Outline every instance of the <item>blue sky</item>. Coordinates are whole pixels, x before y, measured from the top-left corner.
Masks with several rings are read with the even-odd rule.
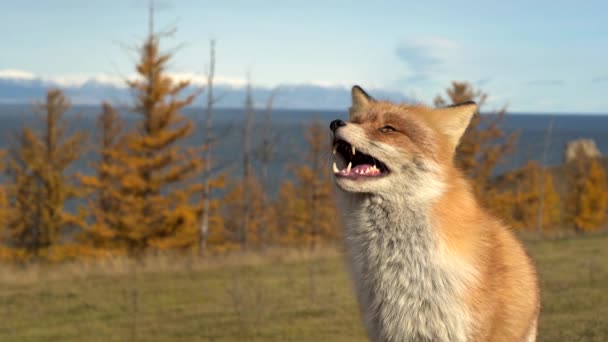
[[[442,1],[352,1],[332,0],[232,1],[156,0],[158,28],[176,26],[178,30],[174,37],[166,41],[165,47],[179,47],[171,68],[176,74],[199,76],[204,72],[208,57],[208,42],[211,37],[217,39],[217,71],[223,82],[240,85],[250,69],[254,83],[270,86],[286,83],[310,83],[348,86],[356,83],[365,87],[395,90],[424,102],[429,102],[453,80],[469,80],[491,95],[488,106],[508,105],[513,112],[579,112],[608,113],[608,1],[588,1],[577,4],[572,1],[467,1],[454,2]],[[0,75],[20,72],[65,82],[74,82],[91,77],[103,79],[132,74],[133,51],[128,50],[145,36],[147,24],[147,0],[113,0],[101,1],[59,0],[49,1],[27,0],[16,1],[0,0],[0,26],[2,46],[0,57]]]

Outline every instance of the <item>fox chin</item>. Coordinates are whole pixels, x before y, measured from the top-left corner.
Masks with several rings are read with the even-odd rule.
[[[476,200],[465,178],[453,164],[455,150],[477,107],[473,101],[439,109],[418,105],[397,104],[374,99],[358,86],[353,86],[349,121],[335,120],[329,125],[333,135],[333,168],[337,205],[340,213],[351,276],[364,323],[370,340],[391,342],[406,341],[510,341],[535,341],[540,304],[538,278],[534,265],[521,244],[507,227],[482,208]]]

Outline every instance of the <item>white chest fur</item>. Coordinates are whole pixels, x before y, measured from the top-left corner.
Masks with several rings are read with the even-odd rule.
[[[397,206],[375,197],[362,196],[358,199],[340,203],[345,227],[344,232],[355,289],[370,338],[374,341],[466,341],[471,321],[461,296],[471,272],[462,264],[447,258],[423,210],[401,205]]]

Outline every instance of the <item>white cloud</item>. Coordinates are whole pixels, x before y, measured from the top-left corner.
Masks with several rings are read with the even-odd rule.
[[[397,47],[395,51],[397,56],[407,67],[408,74],[403,80],[410,84],[414,81],[427,81],[432,79],[438,74],[444,71],[445,63],[453,58],[460,48],[459,44],[454,41],[441,37],[421,37],[401,43]]]
[[[5,70],[0,70],[0,78],[4,79],[25,80],[32,80],[37,78],[33,73],[21,70],[13,69],[3,69]]]
[[[123,77],[111,75],[103,74],[96,74],[92,75],[86,74],[63,74],[65,75],[42,76],[41,78],[46,82],[55,84],[64,87],[79,87],[83,85],[88,82],[95,82],[100,84],[109,85],[117,87],[125,87],[125,80]]]
[[[102,73],[94,74],[77,73],[73,74],[45,75],[37,75],[28,71],[13,69],[0,70],[0,79],[23,80],[33,80],[38,79],[44,82],[64,87],[79,87],[88,82],[92,82],[122,88],[126,87],[125,81],[135,79],[136,75],[121,76]],[[177,72],[173,73],[167,73],[176,81],[190,80],[193,85],[200,86],[206,85],[207,77],[205,74],[198,73]],[[214,80],[215,84],[234,87],[241,87],[246,85],[247,81],[245,78],[232,77],[221,75],[216,75]]]
[[[169,73],[169,74],[174,80],[179,81],[189,80],[193,85],[200,86],[205,86],[207,83],[207,75],[200,73],[177,72]],[[220,75],[214,75],[214,84],[235,87],[242,87],[247,84],[247,80],[244,78],[233,77]]]

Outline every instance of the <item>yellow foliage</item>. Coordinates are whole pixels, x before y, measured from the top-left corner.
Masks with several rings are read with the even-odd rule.
[[[553,178],[550,174],[546,174],[544,180],[544,199],[543,208],[542,227],[544,231],[548,231],[555,230],[561,222],[561,204],[560,198],[554,187]]]
[[[242,247],[244,239],[247,239],[247,244],[248,248],[260,249],[272,243],[276,240],[275,211],[272,207],[265,205],[266,190],[261,185],[254,176],[250,176],[247,184],[249,196],[246,200],[244,196],[243,182],[235,182],[223,201],[224,205],[224,211],[223,230],[212,230],[209,239],[209,245],[212,250],[216,251],[224,251],[231,250]],[[245,201],[249,200],[249,219],[247,232],[242,231],[244,217],[243,217]],[[247,233],[247,237],[242,235]]]
[[[305,236],[306,231],[301,227],[304,227],[303,219],[300,213],[304,211],[303,201],[297,199],[297,187],[290,181],[284,181],[280,187],[278,197],[275,205],[276,209],[276,241],[282,245],[290,245],[302,243],[302,241],[306,241]]]
[[[278,211],[278,219],[279,239],[284,244],[307,244],[313,247],[324,241],[335,241],[339,236],[339,231],[332,191],[333,185],[328,165],[326,161],[329,154],[326,129],[320,121],[316,120],[310,123],[306,130],[306,139],[309,146],[309,150],[305,159],[305,163],[291,166],[296,179],[296,183],[284,182],[281,187],[277,205]]]
[[[553,230],[560,222],[561,216],[560,198],[554,188],[552,175],[541,168],[537,162],[531,160],[519,170],[513,171],[504,176],[508,184],[501,187],[508,187],[500,191],[493,189],[485,194],[488,205],[492,211],[510,223],[514,228],[531,230],[537,229],[540,223],[543,231]]]
[[[470,101],[476,101],[479,111],[474,115],[457,148],[455,159],[456,165],[472,180],[474,193],[484,203],[488,203],[486,196],[492,185],[488,183],[497,165],[503,162],[505,157],[513,151],[517,135],[513,133],[507,136],[501,128],[506,114],[506,107],[496,112],[481,115],[481,109],[487,98],[487,94],[475,89],[469,82],[455,82],[446,90],[448,101],[440,96],[435,97],[434,104],[438,107]]]
[[[606,212],[608,208],[608,187],[605,170],[597,159],[591,159],[582,157],[575,160],[569,176],[569,196],[567,205],[569,210],[569,221],[578,231],[590,231],[598,229],[606,220]]]
[[[112,176],[114,172],[118,170],[116,166],[116,152],[119,148],[123,124],[121,118],[113,107],[105,101],[102,105],[102,111],[97,120],[97,126],[99,133],[97,138],[100,149],[100,159],[92,166],[96,171],[95,175],[89,176],[79,175],[79,180],[91,194],[88,207],[90,223],[84,227],[83,233],[78,237],[81,243],[93,250],[119,251],[125,248],[116,237],[116,233],[110,225],[110,219],[115,213],[117,206],[113,199],[111,194],[116,192],[116,183]]]
[[[5,240],[4,236],[6,233],[4,229],[10,220],[11,210],[9,206],[9,200],[8,196],[9,196],[7,187],[3,186],[0,186],[0,242]]]
[[[7,240],[9,246],[25,251],[25,257],[51,258],[55,251],[55,246],[60,244],[63,231],[83,225],[82,217],[69,213],[64,208],[66,201],[81,195],[81,191],[71,181],[72,177],[67,174],[67,169],[80,157],[86,137],[81,133],[68,134],[65,120],[62,115],[69,109],[69,102],[59,90],[51,90],[47,93],[46,102],[37,104],[36,108],[41,118],[43,127],[39,132],[25,127],[19,137],[18,145],[14,146],[5,159],[5,171],[11,181],[6,189],[9,200],[10,215],[7,226]]]
[[[96,190],[109,206],[97,205],[92,208],[96,218],[88,231],[89,238],[120,249],[125,249],[133,255],[140,255],[148,249],[181,249],[193,247],[198,243],[198,223],[202,208],[193,197],[201,192],[201,186],[193,180],[201,166],[198,149],[181,147],[178,142],[190,135],[193,129],[193,123],[179,112],[193,101],[194,96],[188,96],[183,99],[178,98],[181,92],[188,86],[188,82],[174,82],[165,69],[172,55],[160,53],[158,35],[150,34],[140,51],[140,60],[136,68],[140,78],[128,82],[136,99],[132,109],[140,118],[136,128],[124,133],[116,142],[102,151],[102,155],[107,157],[98,168],[97,177],[82,178],[83,183]]]

